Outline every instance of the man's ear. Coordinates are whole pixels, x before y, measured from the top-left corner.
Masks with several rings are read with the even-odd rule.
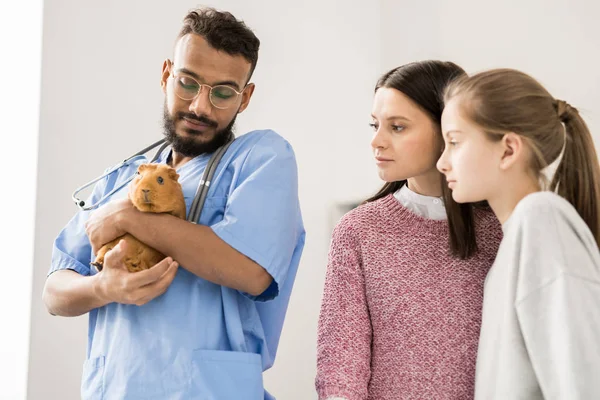
[[[522,136],[512,132],[505,134],[501,140],[501,149],[502,153],[501,157],[500,166],[501,169],[506,170],[512,167],[518,160],[522,158],[525,150],[525,144]]]
[[[238,110],[238,114],[242,112],[246,109],[249,104],[251,98],[255,88],[255,84],[251,83],[249,83],[244,90],[242,94],[242,101]]]
[[[170,75],[170,69],[172,68],[172,64],[170,60],[166,59],[163,63],[161,78],[161,87],[164,93],[166,94],[167,82]]]

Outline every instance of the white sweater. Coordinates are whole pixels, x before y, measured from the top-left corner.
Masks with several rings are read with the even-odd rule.
[[[507,222],[503,225],[504,237],[495,262],[487,277],[484,290],[483,319],[477,361],[475,398],[480,400],[537,399],[600,399],[600,255],[596,241],[587,226],[569,202],[552,192],[538,192],[525,197],[517,206]]]

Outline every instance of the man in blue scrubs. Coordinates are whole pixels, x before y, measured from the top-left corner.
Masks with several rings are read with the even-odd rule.
[[[263,387],[262,372],[273,365],[286,310],[304,243],[305,234],[298,200],[296,159],[290,144],[272,130],[248,132],[235,140],[219,163],[203,211],[197,224],[168,215],[138,212],[126,197],[127,187],[114,194],[109,202],[94,212],[82,211],[75,215],[55,240],[50,270],[43,297],[50,314],[75,317],[89,312],[89,337],[81,387],[83,399],[170,399],[272,399]],[[255,85],[249,82],[258,58],[259,40],[245,25],[230,14],[210,9],[199,9],[188,14],[175,46],[173,60],[164,61],[161,83],[165,95],[164,130],[169,143],[156,162],[169,164],[178,170],[188,213],[199,183],[212,152],[231,138],[236,115],[248,107]],[[104,244],[127,232],[169,256],[151,269],[129,274],[123,267],[124,242],[107,254],[101,273],[89,267],[95,252]],[[95,202],[134,174],[138,165],[131,165],[102,180],[96,185],[89,201]]]

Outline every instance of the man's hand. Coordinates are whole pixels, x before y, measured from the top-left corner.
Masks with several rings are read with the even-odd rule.
[[[137,211],[129,199],[125,199],[113,201],[97,209],[90,217],[85,226],[86,233],[88,237],[92,247],[93,254],[97,254],[97,251],[105,244],[121,236],[126,233],[122,227],[123,220],[129,217]]]
[[[149,269],[133,273],[128,272],[123,263],[123,258],[126,253],[125,249],[127,245],[125,241],[120,241],[118,245],[106,254],[103,269],[96,275],[97,281],[95,288],[98,296],[108,303],[114,302],[124,304],[134,304],[139,306],[147,303],[165,292],[175,277],[179,264],[168,257]]]

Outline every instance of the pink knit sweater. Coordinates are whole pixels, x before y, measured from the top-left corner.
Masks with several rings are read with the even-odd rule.
[[[318,332],[318,359],[316,385],[320,400],[336,395],[350,400],[447,399],[473,399],[476,352],[480,327],[484,279],[494,260],[502,235],[501,226],[491,211],[475,211],[478,253],[466,261],[450,256],[447,222],[430,220],[417,216],[402,206],[393,196],[389,195],[377,201],[361,206],[344,216],[334,231],[330,252]]]

